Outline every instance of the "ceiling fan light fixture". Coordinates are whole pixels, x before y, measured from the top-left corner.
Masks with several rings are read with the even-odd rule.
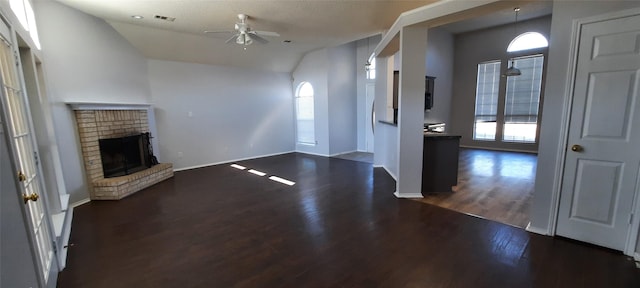
[[[237,44],[244,45],[250,45],[253,43],[253,39],[247,34],[246,33],[243,33],[239,34],[235,41]]]

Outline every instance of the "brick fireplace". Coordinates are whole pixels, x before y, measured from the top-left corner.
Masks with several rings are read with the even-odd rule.
[[[172,163],[160,163],[149,168],[132,174],[105,179],[100,151],[99,140],[133,135],[150,132],[150,117],[153,112],[151,107],[147,105],[131,105],[127,106],[115,105],[93,105],[71,104],[73,110],[74,110],[87,180],[89,184],[91,200],[116,200],[120,199],[173,176]]]

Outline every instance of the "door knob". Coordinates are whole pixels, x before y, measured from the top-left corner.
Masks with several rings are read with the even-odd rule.
[[[572,151],[577,152],[582,152],[584,150],[582,146],[578,145],[572,145],[571,148]]]
[[[23,194],[23,199],[25,204],[30,200],[35,202],[36,201],[39,199],[39,195],[35,193],[29,195]]]
[[[19,182],[23,182],[27,179],[24,173],[20,171],[18,173],[18,178]]]

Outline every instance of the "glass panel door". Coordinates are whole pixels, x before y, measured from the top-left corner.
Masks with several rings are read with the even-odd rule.
[[[42,273],[42,277],[46,283],[50,270],[54,253],[49,219],[46,212],[42,181],[39,168],[36,162],[36,151],[34,147],[35,140],[31,130],[26,102],[26,96],[23,92],[18,78],[16,57],[12,45],[5,40],[7,35],[0,35],[3,39],[0,43],[0,66],[2,90],[0,98],[9,136],[12,140],[10,144],[16,166],[15,172],[21,184],[19,188],[25,200],[25,209],[31,231],[29,231],[36,247],[35,252]]]

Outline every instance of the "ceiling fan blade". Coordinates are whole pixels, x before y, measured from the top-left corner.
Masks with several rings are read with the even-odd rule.
[[[260,36],[278,37],[280,37],[280,34],[276,32],[266,31],[251,31]]]
[[[250,32],[250,33],[246,34],[253,40],[259,42],[257,43],[265,44],[269,42],[269,41],[264,38],[260,36],[255,33]]]
[[[207,34],[214,34],[223,33],[228,34],[235,33],[235,31],[221,31],[223,30],[217,31],[213,31],[205,30],[204,33]]]
[[[240,34],[235,34],[237,35],[234,35],[225,42],[227,44],[235,42],[237,38],[239,35]]]

